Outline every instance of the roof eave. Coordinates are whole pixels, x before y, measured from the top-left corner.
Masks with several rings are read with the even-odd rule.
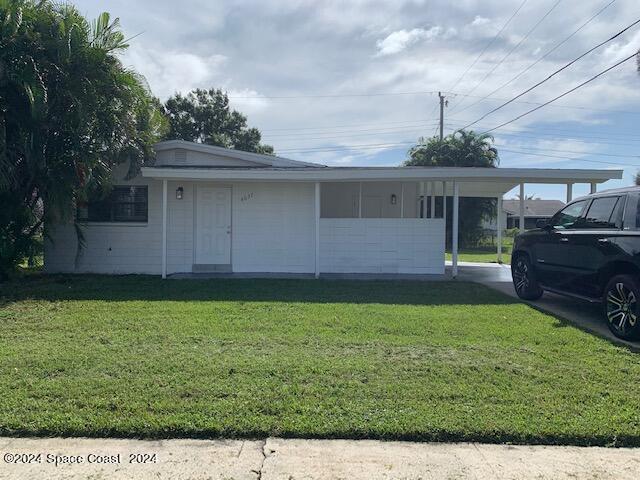
[[[370,168],[330,167],[320,168],[263,168],[253,169],[179,168],[143,167],[142,176],[153,178],[208,180],[251,180],[274,181],[387,181],[400,180],[414,181],[431,180],[473,182],[479,181],[492,182],[565,184],[570,183],[602,183],[612,179],[622,179],[623,170],[529,169],[434,167],[413,168],[409,167]]]

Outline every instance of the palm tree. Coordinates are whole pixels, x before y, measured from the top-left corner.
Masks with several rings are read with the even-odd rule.
[[[436,137],[419,139],[418,144],[409,150],[409,159],[404,164],[408,166],[474,167],[484,167],[488,168],[497,167],[499,163],[498,151],[493,145],[493,136],[486,134],[481,134],[471,131],[457,131],[441,140]],[[496,202],[492,199],[462,197],[460,201],[460,211],[464,212],[460,217],[460,245],[468,247],[477,242],[482,235],[481,222],[482,218],[492,218],[495,214]],[[448,239],[450,237],[451,225],[449,221],[446,226]],[[447,208],[451,211],[451,207]]]
[[[418,144],[409,150],[409,159],[404,165],[425,166],[485,167],[496,167],[499,163],[498,151],[493,145],[493,137],[488,134],[481,134],[471,131],[457,131],[441,140],[436,137],[427,139],[423,137],[419,139]]]
[[[163,119],[143,79],[123,66],[115,53],[127,47],[117,19],[112,22],[108,14],[102,14],[92,25],[72,6],[52,1],[0,0],[0,205],[0,277],[4,275],[31,250],[45,221],[53,217],[68,216],[74,204],[92,194],[107,189],[112,166],[127,160],[134,171],[151,155],[153,143],[162,131]],[[77,228],[81,240],[81,229]]]

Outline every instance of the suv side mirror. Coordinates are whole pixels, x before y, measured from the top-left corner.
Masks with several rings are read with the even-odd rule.
[[[543,229],[547,227],[548,225],[548,220],[546,219],[538,219],[536,222],[536,228],[540,228]]]

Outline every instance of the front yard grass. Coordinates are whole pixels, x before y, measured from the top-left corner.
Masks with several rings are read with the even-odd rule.
[[[497,253],[494,246],[494,248],[476,247],[478,248],[472,248],[459,250],[458,259],[461,262],[490,263],[497,263]],[[509,265],[511,261],[511,254],[507,251],[503,251],[502,256],[502,263]],[[451,261],[452,257],[450,252],[446,252],[445,259]]]
[[[640,355],[586,333],[481,285],[456,282],[390,282],[287,280],[162,280],[152,277],[32,276],[0,285],[0,435],[118,436],[131,437],[261,437],[265,436],[470,441],[561,444],[640,445]]]

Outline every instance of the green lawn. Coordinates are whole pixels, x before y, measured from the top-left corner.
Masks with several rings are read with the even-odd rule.
[[[497,253],[495,247],[491,248],[478,247],[478,248],[459,250],[458,259],[462,262],[494,263],[497,263]],[[502,263],[510,265],[511,257],[510,253],[503,251],[502,258]],[[446,252],[446,260],[451,260],[451,252]]]
[[[483,245],[465,249],[459,249],[458,261],[468,262],[491,263],[497,263],[497,246],[489,244],[490,245]],[[502,242],[502,263],[506,264],[510,264],[513,244],[513,237],[506,236]],[[451,255],[450,251],[447,251],[446,256],[446,260],[451,260]]]
[[[237,437],[286,436],[622,445],[640,445],[640,356],[575,328],[480,285],[444,282],[365,282],[293,280],[161,280],[153,277],[47,276],[34,275],[0,287],[0,434],[159,437]]]

